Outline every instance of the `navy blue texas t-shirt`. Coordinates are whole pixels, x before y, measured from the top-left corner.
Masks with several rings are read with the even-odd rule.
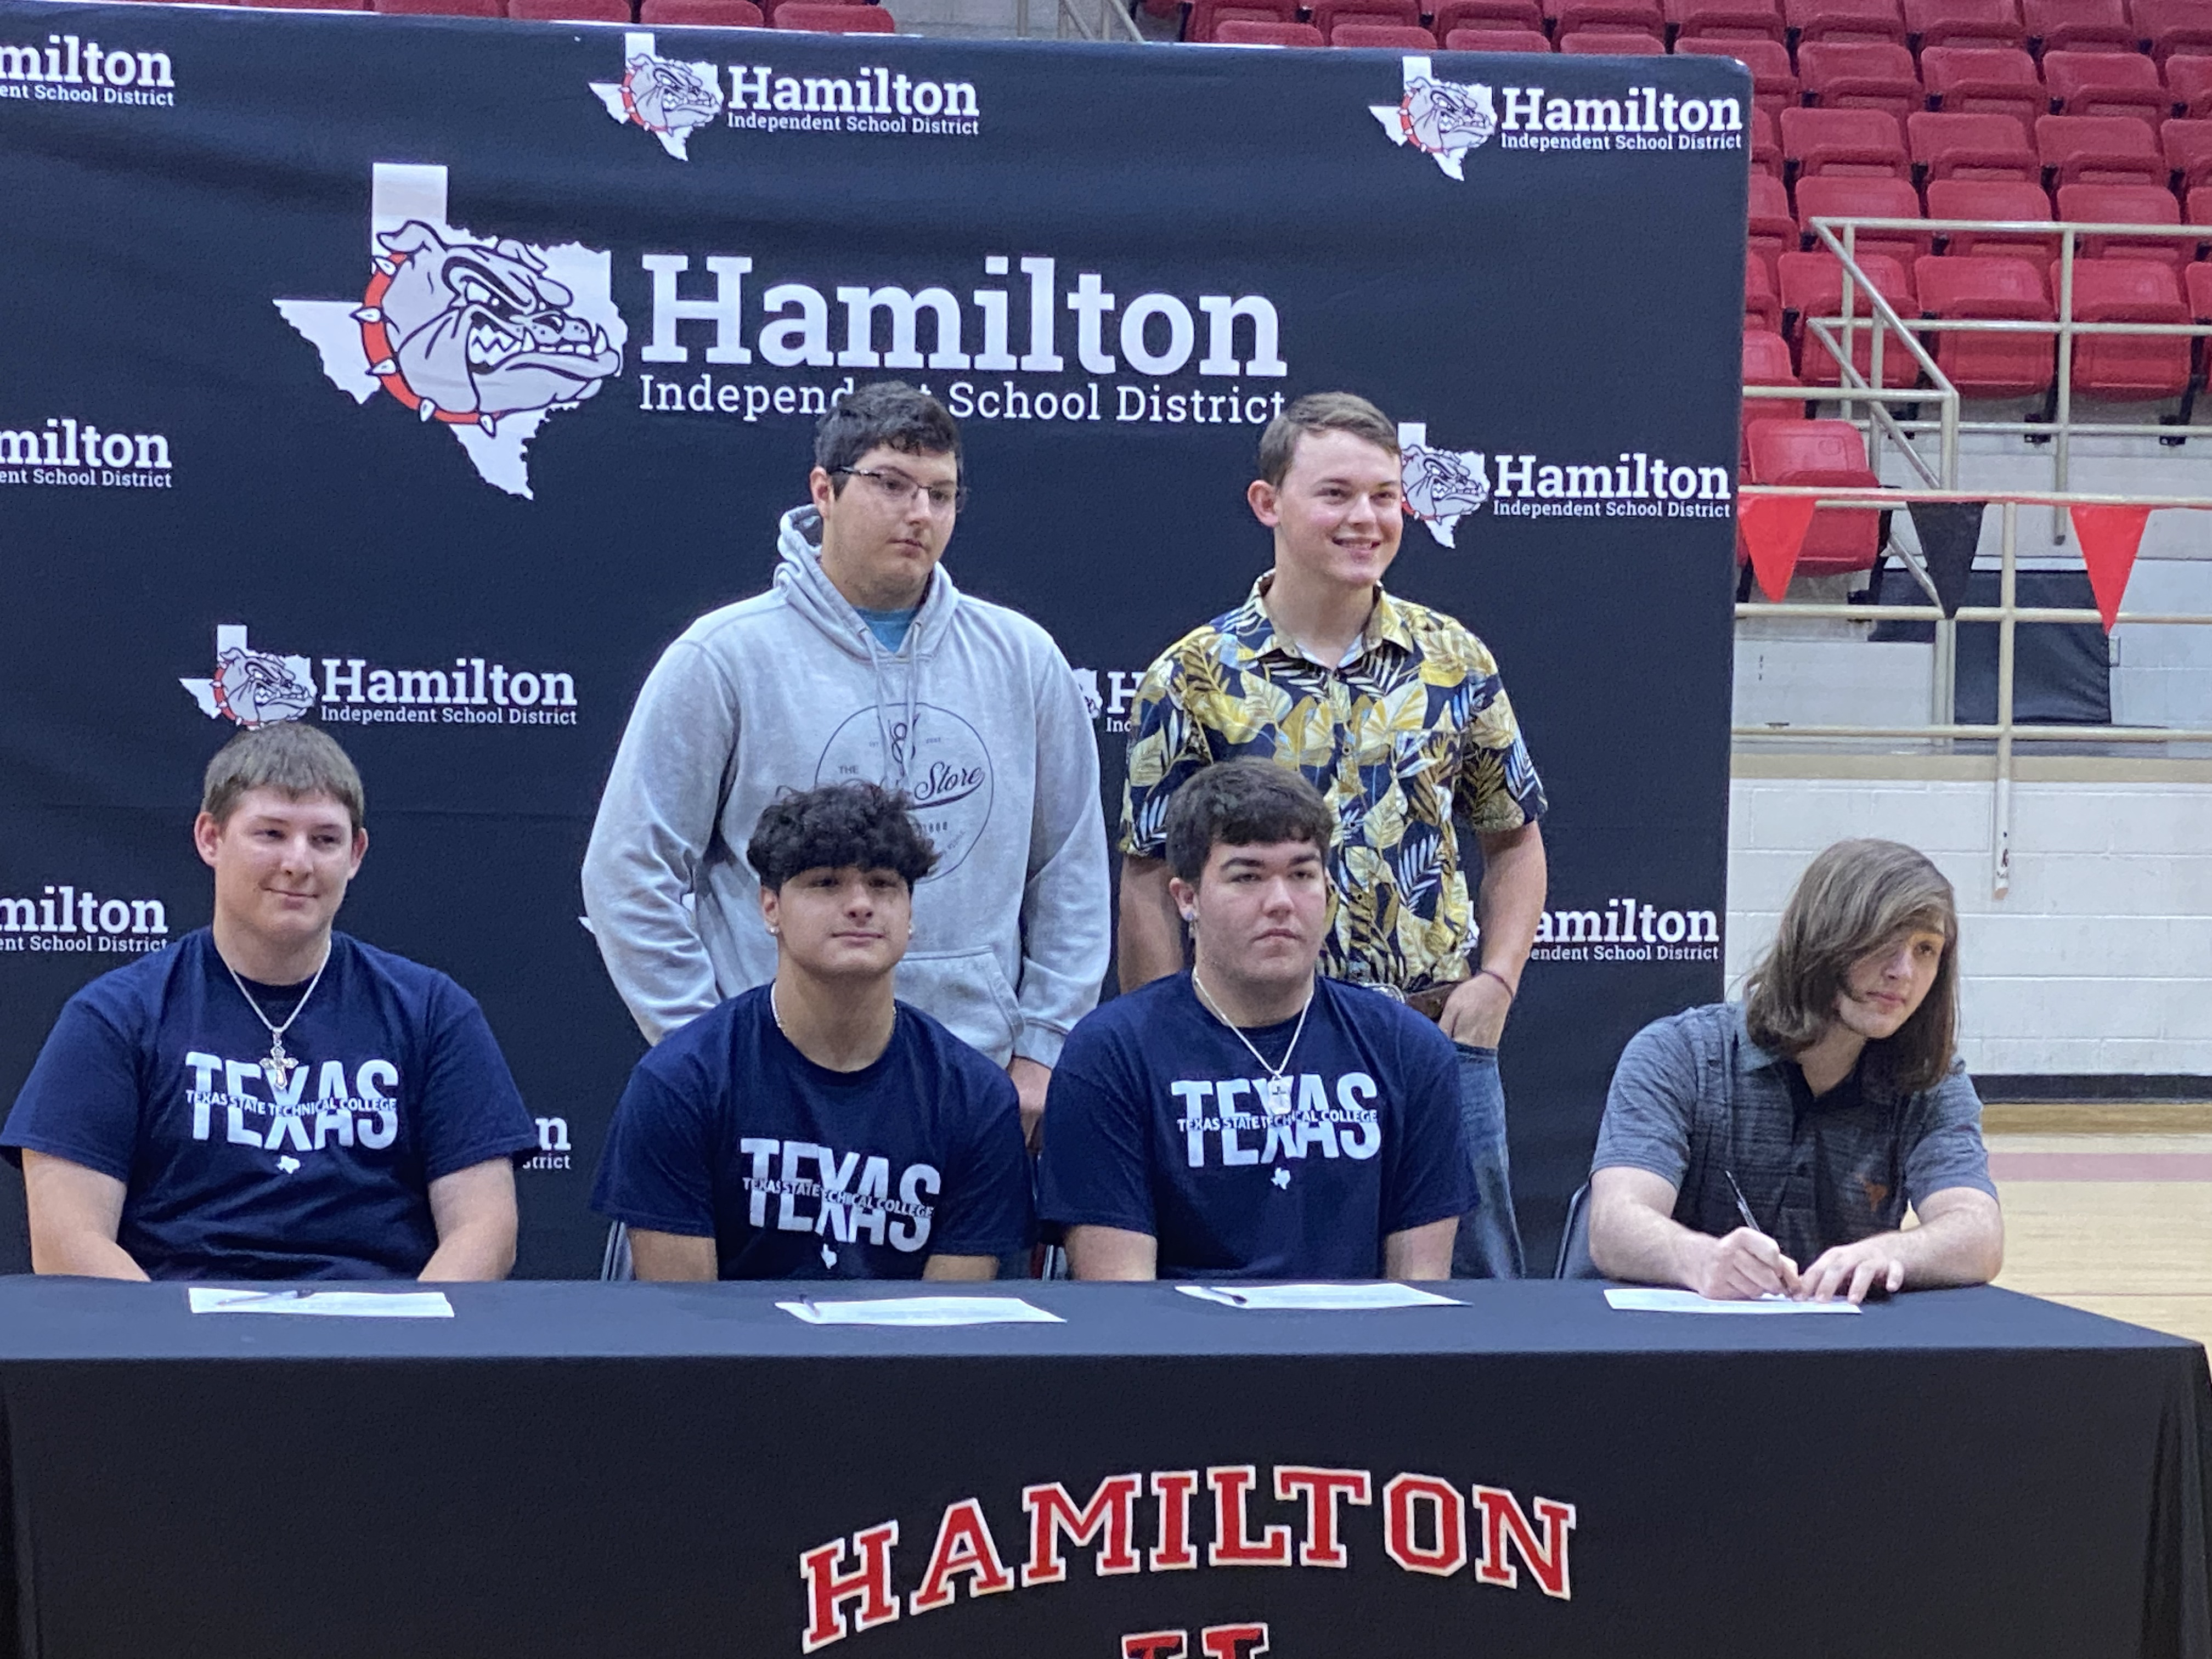
[[[116,1242],[154,1279],[380,1279],[418,1274],[439,1242],[428,1198],[428,1182],[483,1161],[535,1152],[539,1137],[477,1001],[444,974],[334,933],[326,968],[283,1037],[286,1052],[301,1061],[279,1092],[260,1065],[271,1042],[203,927],[161,951],[93,980],[67,1002],[0,1133],[0,1146],[44,1152],[124,1181],[127,1190]],[[255,989],[278,1023],[297,998]]]
[[[1156,981],[1099,1007],[1070,1033],[1049,1086],[1040,1174],[1040,1216],[1055,1226],[1095,1224],[1153,1236],[1159,1277],[1374,1279],[1382,1273],[1386,1236],[1468,1212],[1476,1203],[1471,1173],[1462,1149],[1455,1048],[1430,1021],[1379,994],[1322,977],[1287,1068],[1295,1084],[1287,1112],[1270,1112],[1261,1066],[1234,1032],[1199,1002],[1187,973]],[[1281,1064],[1297,1020],[1245,1031],[1269,1064]]]
[[[1014,1086],[1006,1073],[922,1012],[897,1003],[892,1038],[878,1059],[855,1073],[834,1072],[808,1060],[776,1027],[766,985],[741,994],[670,1035],[639,1063],[616,1110],[593,1189],[592,1208],[637,1229],[715,1239],[720,1279],[918,1279],[930,1255],[1000,1256],[1028,1249],[1035,1233],[1031,1180]]]

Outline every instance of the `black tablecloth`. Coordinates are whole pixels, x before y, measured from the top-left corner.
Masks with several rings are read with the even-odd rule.
[[[0,1413],[14,1519],[9,1613],[25,1659],[403,1659],[799,1654],[815,1620],[801,1557],[839,1543],[817,1571],[862,1567],[867,1532],[892,1522],[895,1603],[835,1602],[822,1650],[864,1658],[1121,1659],[1127,1635],[1184,1631],[1190,1659],[1223,1627],[1266,1625],[1269,1659],[1449,1656],[2212,1656],[2207,1595],[2208,1379],[2196,1345],[1994,1290],[1909,1295],[1854,1317],[1722,1318],[1613,1312],[1595,1284],[1462,1285],[1467,1307],[1336,1315],[1237,1311],[1154,1286],[1009,1286],[1066,1323],[917,1331],[811,1328],[774,1309],[795,1286],[518,1284],[451,1288],[457,1318],[427,1322],[190,1314],[184,1288],[0,1279]],[[1322,1555],[1296,1468],[1347,1471],[1336,1531],[1344,1566],[1214,1564],[1218,1522],[1244,1493],[1243,1545]],[[1055,1531],[1064,1579],[1031,1538],[1054,1484],[1107,1524],[1082,1545]],[[1192,1567],[1158,1556],[1187,1470]],[[1114,1476],[1137,1476],[1129,1537],[1117,1553]],[[1249,1659],[1251,1638],[1216,1634],[1220,1654]],[[1466,1559],[1453,1561],[1453,1508],[1464,1514]]]

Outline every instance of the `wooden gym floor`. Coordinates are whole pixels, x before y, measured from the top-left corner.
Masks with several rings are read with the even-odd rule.
[[[2212,1345],[2212,1104],[2142,1106],[1986,1105],[1984,1130],[2004,1210],[2007,1236],[2002,1286]]]

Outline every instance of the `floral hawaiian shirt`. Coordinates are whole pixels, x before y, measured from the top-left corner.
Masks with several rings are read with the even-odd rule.
[[[1274,629],[1264,603],[1270,574],[1262,576],[1244,604],[1177,641],[1146,672],[1132,711],[1121,848],[1133,856],[1164,857],[1165,811],[1175,789],[1205,765],[1232,757],[1267,757],[1298,768],[1331,805],[1340,826],[1329,861],[1335,901],[1321,969],[1330,976],[1416,991],[1462,979],[1476,930],[1453,819],[1478,834],[1509,831],[1541,817],[1548,805],[1489,650],[1456,620],[1381,592],[1360,640],[1340,666],[1322,667]]]

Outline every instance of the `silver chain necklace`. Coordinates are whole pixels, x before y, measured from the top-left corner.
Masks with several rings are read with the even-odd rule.
[[[244,999],[271,1036],[270,1053],[259,1063],[274,1089],[280,1093],[286,1090],[291,1073],[302,1062],[287,1054],[283,1042],[283,1035],[296,1020],[312,996],[333,953],[326,945],[325,955],[293,1010],[281,1025],[270,1021],[248,991],[236,969],[225,958],[224,965]]]
[[[1309,995],[1299,1013],[1297,1021],[1280,1064],[1271,1066],[1242,1030],[1228,1018],[1212,994],[1205,988],[1194,966],[1191,975],[1194,987],[1207,1010],[1239,1039],[1267,1075],[1261,1087],[1267,1110],[1272,1115],[1285,1115],[1291,1110],[1292,1084],[1287,1071],[1314,999],[1314,988],[1310,986]]]

